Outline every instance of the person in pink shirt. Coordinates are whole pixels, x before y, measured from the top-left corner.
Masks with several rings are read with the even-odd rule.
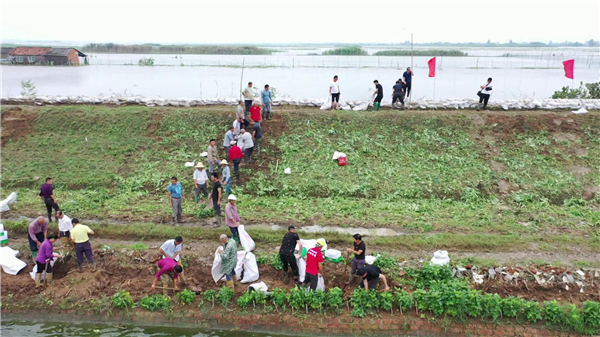
[[[316,246],[308,250],[306,254],[306,268],[304,284],[309,284],[310,288],[312,291],[316,290],[318,282],[318,277],[323,275],[323,266],[324,258],[321,250],[324,245],[323,239],[318,239],[316,245]]]
[[[240,219],[236,204],[237,199],[235,195],[231,194],[228,197],[228,203],[225,209],[226,219],[226,223],[229,227],[232,233],[232,237],[236,242],[240,243],[239,237],[239,233],[238,228],[240,224]]]
[[[173,287],[175,290],[179,290],[178,285],[178,278],[179,274],[183,272],[182,266],[177,263],[173,258],[164,258],[159,260],[157,264],[158,270],[153,281],[152,285],[152,289],[155,290],[157,281],[160,279],[162,283],[163,290],[163,294],[167,295],[170,281],[173,280]]]
[[[255,122],[260,122],[261,120],[261,109],[258,102],[256,101],[255,101],[249,111],[251,116],[251,119]]]

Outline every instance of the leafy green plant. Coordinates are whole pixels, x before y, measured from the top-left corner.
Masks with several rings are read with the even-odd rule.
[[[600,303],[598,302],[588,300],[583,303],[583,321],[586,326],[597,331],[600,331]]]
[[[283,264],[281,260],[280,256],[278,253],[274,253],[270,255],[265,255],[257,257],[257,264],[260,265],[269,264],[275,269],[279,271],[283,271]]]
[[[309,307],[313,309],[321,311],[324,307],[326,303],[326,292],[322,291],[311,291],[307,293],[306,297],[306,301]]]
[[[216,296],[216,299],[223,307],[227,308],[229,303],[230,303],[234,295],[234,290],[230,288],[226,287],[222,287],[219,291]]]
[[[215,290],[210,289],[205,291],[202,293],[204,300],[212,302],[212,307],[214,307],[216,297],[216,293]]]
[[[399,291],[395,292],[395,295],[396,301],[401,312],[410,310],[411,309],[415,306],[413,298],[411,294],[402,289]]]
[[[525,301],[523,307],[525,316],[528,321],[534,323],[542,319],[542,314],[540,306],[538,302],[534,301]]]
[[[188,289],[185,289],[183,290],[177,294],[177,298],[179,299],[182,304],[190,304],[194,301],[196,297],[196,293],[195,292]]]
[[[422,267],[417,269],[413,268],[406,268],[405,270],[407,274],[411,279],[413,284],[419,289],[427,289],[431,286],[432,282],[438,282],[451,279],[452,275],[452,271],[449,266],[440,266],[425,262]]]
[[[32,80],[22,80],[21,83],[21,95],[27,97],[34,97],[37,95],[37,91],[35,86]]]
[[[143,57],[138,61],[138,65],[143,66],[153,66],[154,64],[154,59],[152,57],[148,58]]]
[[[386,254],[380,254],[380,255],[373,263],[373,264],[381,269],[384,274],[388,274],[390,271],[395,270],[398,268],[398,261],[394,258]]]
[[[140,251],[148,249],[148,248],[145,244],[141,242],[137,242],[129,246],[129,249],[136,251]]]
[[[150,311],[154,311],[159,310],[167,311],[171,310],[171,303],[170,298],[166,296],[161,294],[156,294],[149,296],[145,296],[141,299],[139,303],[140,307],[144,308]]]
[[[481,296],[482,313],[483,317],[491,319],[494,321],[498,321],[502,316],[502,307],[503,299],[497,294],[485,294]]]
[[[351,315],[357,317],[364,317],[366,314],[365,308],[366,309],[369,298],[368,291],[360,288],[354,290],[350,299],[350,304],[352,307]]]
[[[555,301],[546,301],[543,306],[542,311],[544,318],[548,324],[553,325],[560,326],[562,327],[565,323],[566,319],[564,314],[563,309],[558,303],[559,302]]]
[[[246,291],[239,297],[236,304],[244,310],[246,310],[248,306],[252,303],[253,303],[254,298],[252,293]]]
[[[524,310],[524,305],[525,301],[522,299],[514,297],[507,297],[502,302],[502,312],[504,317],[511,318],[516,318],[521,316]]]
[[[573,89],[567,86],[562,88],[560,91],[555,91],[551,98],[555,99],[578,99],[576,98],[585,99],[600,99],[600,82],[590,83],[586,83],[580,82],[580,87]]]
[[[287,296],[287,299],[288,303],[293,309],[300,310],[305,307],[306,303],[306,293],[304,290],[297,287],[293,287],[289,292]]]
[[[189,266],[189,258],[186,256],[181,258],[181,264],[183,268],[188,268]]]
[[[285,290],[276,288],[271,293],[271,300],[274,305],[275,305],[275,308],[278,312],[278,308],[285,310],[286,306],[286,294]]]
[[[393,293],[390,291],[380,292],[380,301],[379,299],[381,309],[388,311],[390,311],[393,315],[393,308],[395,300]]]
[[[114,294],[112,298],[112,304],[115,308],[124,309],[129,309],[133,308],[134,304],[134,302],[129,292],[125,291],[126,290],[121,289]]]
[[[338,287],[330,288],[327,292],[327,306],[331,309],[337,310],[342,306],[343,302],[343,294],[342,290]]]

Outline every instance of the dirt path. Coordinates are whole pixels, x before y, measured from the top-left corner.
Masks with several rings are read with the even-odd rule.
[[[2,112],[1,119],[2,130],[1,135],[1,142],[3,147],[9,141],[14,141],[26,136],[31,131],[33,122],[37,116],[36,114],[30,112],[30,107],[12,107]]]

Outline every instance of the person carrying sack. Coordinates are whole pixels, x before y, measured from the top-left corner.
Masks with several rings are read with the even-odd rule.
[[[477,110],[481,110],[482,108],[482,102],[483,104],[483,110],[485,110],[492,92],[492,78],[490,77],[480,85],[480,90],[476,94],[480,97],[479,102]]]

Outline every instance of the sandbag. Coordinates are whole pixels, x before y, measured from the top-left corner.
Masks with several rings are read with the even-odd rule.
[[[434,253],[432,260],[431,258],[431,263],[435,265],[448,265],[450,261],[449,256],[447,251],[441,250],[439,250]]]
[[[0,264],[4,272],[10,275],[15,275],[21,270],[27,266],[28,264],[21,260],[16,257],[20,252],[15,250],[9,247],[0,247]]]
[[[248,287],[249,292],[251,289],[255,291],[259,291],[266,295],[269,295],[268,288],[268,286],[263,282],[260,282],[252,284]]]
[[[367,255],[365,258],[365,263],[369,265],[372,265],[374,262],[380,255],[378,254],[377,256]]]
[[[234,270],[238,280],[240,280],[242,277],[242,273],[244,269],[244,261],[246,252],[244,251],[238,251],[237,254],[237,261],[236,266]]]
[[[244,259],[244,267],[243,278],[240,283],[249,283],[258,280],[259,276],[259,272],[257,263],[255,255],[251,252],[246,252]]]
[[[305,277],[306,265],[306,261],[300,256],[296,256],[296,260],[299,272],[299,280],[300,282],[304,282]]]
[[[318,276],[318,282],[317,284],[316,291],[325,291],[325,285],[324,278],[322,276]]]
[[[240,242],[242,246],[246,252],[252,252],[255,248],[255,242],[245,230],[245,225],[241,225],[238,227]]]
[[[221,263],[222,261],[221,254],[218,253],[224,249],[220,246],[216,249],[214,261],[213,260],[212,271],[211,269],[213,280],[214,280],[216,284],[223,276],[221,272]]]
[[[1,201],[0,202],[0,212],[5,212],[9,210],[10,210],[9,205],[11,205],[15,203],[17,198],[17,194],[16,192],[12,192],[8,197]]]

